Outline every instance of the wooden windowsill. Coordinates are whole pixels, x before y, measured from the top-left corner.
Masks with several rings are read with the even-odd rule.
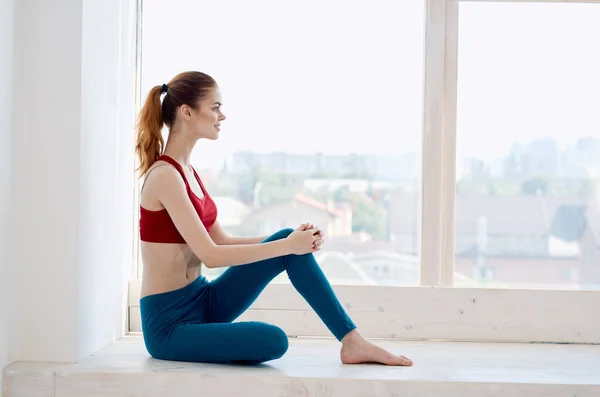
[[[4,369],[4,397],[39,396],[66,397],[107,396],[170,396],[331,396],[432,396],[441,397],[528,396],[600,396],[600,345],[565,345],[509,343],[421,342],[378,341],[385,347],[411,358],[416,364],[412,367],[386,367],[378,365],[343,365],[339,360],[339,343],[332,339],[291,339],[289,350],[283,358],[258,366],[241,366],[171,362],[152,359],[146,352],[141,335],[130,335],[110,345],[79,363],[66,365],[22,362],[14,363]]]

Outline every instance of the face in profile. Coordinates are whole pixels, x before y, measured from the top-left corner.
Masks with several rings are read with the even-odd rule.
[[[192,110],[190,124],[194,133],[199,139],[204,138],[212,140],[218,139],[222,121],[226,119],[225,115],[221,112],[222,100],[219,88],[217,87],[208,91],[206,96],[202,99],[199,102],[196,110]]]

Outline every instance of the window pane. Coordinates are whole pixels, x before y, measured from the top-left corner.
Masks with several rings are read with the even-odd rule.
[[[226,116],[219,140],[214,142],[199,141],[191,159],[219,208],[220,221],[231,235],[246,236],[269,235],[282,228],[294,228],[304,222],[311,222],[324,229],[327,244],[315,255],[333,284],[414,285],[420,281],[419,229],[424,7],[424,0],[406,2],[388,1],[369,2],[323,1],[282,2],[273,0],[204,2],[177,0],[169,1],[143,0],[142,92],[144,97],[152,86],[162,84],[183,70],[200,70],[213,76],[219,84],[224,101],[223,110]],[[221,272],[204,270],[210,279]],[[290,282],[283,274],[277,281]]]
[[[597,289],[600,284],[600,214],[599,210],[600,132],[600,4],[502,3],[461,3],[459,25],[456,232],[456,286],[468,285],[498,287],[573,288]]]

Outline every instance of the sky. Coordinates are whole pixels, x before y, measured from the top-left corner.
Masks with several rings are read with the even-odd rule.
[[[245,0],[194,1],[190,0],[144,0],[142,54],[142,95],[144,99],[152,86],[164,83],[183,70],[200,70],[217,79],[223,99],[225,116],[218,142],[203,142],[194,153],[204,167],[221,163],[224,156],[238,150],[263,152],[282,151],[293,153],[403,153],[420,150],[422,121],[424,0],[305,0],[299,1]],[[525,142],[540,137],[552,137],[565,145],[574,143],[579,136],[600,135],[600,4],[582,4],[466,2],[460,5],[459,36],[457,139],[458,161],[474,156],[490,161],[506,155],[515,141]]]

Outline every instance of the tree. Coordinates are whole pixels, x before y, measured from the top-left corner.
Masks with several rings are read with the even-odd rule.
[[[523,182],[521,186],[521,190],[522,194],[527,195],[535,195],[539,194],[546,195],[548,191],[549,184],[547,180],[541,177],[534,177]]]
[[[386,232],[386,227],[382,211],[380,209],[375,203],[371,203],[361,200],[356,200],[353,205],[353,226],[352,224],[353,231],[358,232],[363,231],[372,235],[374,239],[381,239],[385,238]]]
[[[376,239],[383,239],[386,235],[386,225],[383,213],[379,205],[368,198],[360,194],[351,192],[347,187],[341,187],[334,193],[333,198],[335,202],[347,202],[351,204],[352,208],[352,228],[353,232],[359,232],[363,231],[370,234]]]
[[[586,198],[595,197],[599,195],[600,189],[600,183],[598,180],[590,179],[582,179],[577,193],[579,197]]]
[[[244,202],[248,203],[252,203],[254,199],[254,190],[257,184],[261,180],[262,176],[262,172],[259,166],[255,166],[250,173],[240,176],[238,182],[238,197]]]

